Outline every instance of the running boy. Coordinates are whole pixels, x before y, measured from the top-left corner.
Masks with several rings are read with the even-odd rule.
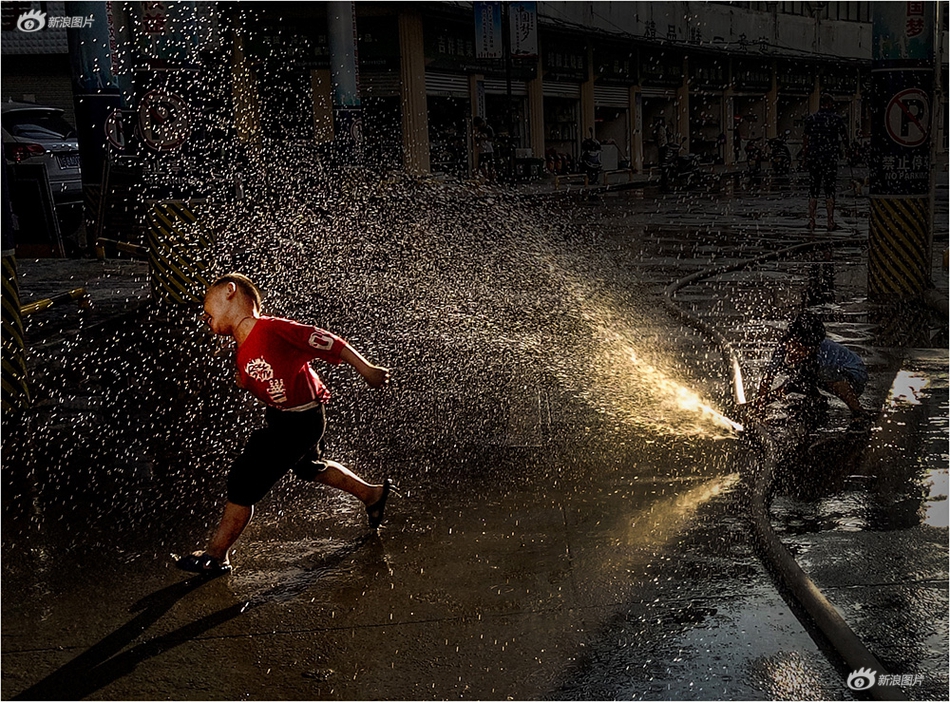
[[[853,423],[864,423],[870,419],[870,415],[860,404],[859,397],[863,392],[868,379],[867,369],[860,357],[840,344],[827,339],[823,323],[811,313],[803,312],[792,322],[770,361],[754,402],[756,407],[761,407],[776,397],[785,395],[790,392],[798,392],[816,399],[820,396],[819,389],[824,389],[841,399],[851,410]],[[772,386],[775,378],[780,373],[788,376],[786,382],[773,390]]]
[[[206,549],[180,558],[177,567],[190,572],[218,574],[230,572],[229,551],[253,516],[253,507],[291,468],[299,477],[346,491],[364,502],[372,529],[379,527],[392,484],[388,478],[381,485],[369,484],[341,464],[321,458],[325,418],[324,406],[331,395],[309,363],[317,358],[332,364],[346,363],[354,367],[371,387],[378,388],[389,382],[389,369],[371,364],[343,339],[325,330],[286,319],[261,315],[261,292],[249,278],[237,272],[218,277],[205,294],[204,319],[214,334],[233,337],[237,344],[237,383],[266,405],[266,426],[254,432],[230,470],[227,487],[227,499],[221,521]]]

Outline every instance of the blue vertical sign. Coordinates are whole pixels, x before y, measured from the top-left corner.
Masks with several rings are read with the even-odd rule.
[[[115,60],[118,54],[112,2],[69,2],[67,9],[84,20],[81,26],[66,30],[72,74],[74,100],[84,189],[100,185],[107,146],[107,135],[110,113],[124,107],[125,97],[117,75]]]
[[[513,2],[509,4],[510,42],[512,56],[529,57],[538,55],[538,36],[537,3],[530,0],[530,2]]]
[[[502,26],[502,11],[501,2],[473,2],[474,10],[476,41],[476,59],[496,59],[503,58]]]

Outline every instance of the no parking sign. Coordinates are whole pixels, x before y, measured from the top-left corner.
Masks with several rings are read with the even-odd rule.
[[[932,120],[931,101],[933,69],[903,68],[888,68],[871,72],[875,98],[872,104],[872,159],[872,192],[877,195],[928,195],[930,187],[930,159],[929,154]]]
[[[929,134],[930,122],[930,111],[928,95],[922,90],[918,88],[911,88],[902,91],[892,97],[887,106],[885,113],[885,123],[888,134],[892,140],[902,147],[914,147],[923,144]]]

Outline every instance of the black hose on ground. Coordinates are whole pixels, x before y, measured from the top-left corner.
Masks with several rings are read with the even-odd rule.
[[[757,541],[771,571],[795,598],[847,666],[853,671],[868,669],[880,676],[889,674],[848,625],[830,602],[802,569],[789,551],[774,532],[769,513],[774,481],[774,470],[778,457],[778,451],[772,438],[760,422],[744,424],[744,429],[757,441],[762,450],[763,459],[754,474],[750,511]],[[745,393],[738,353],[733,346],[718,330],[676,304],[674,294],[687,285],[726,273],[740,270],[769,261],[789,258],[807,251],[844,245],[852,242],[833,240],[810,242],[789,247],[755,258],[709,270],[701,271],[671,283],[664,291],[664,301],[669,312],[711,339],[719,349],[730,371],[732,398],[736,409],[745,403]],[[874,686],[865,689],[868,695],[877,700],[908,700],[899,686]]]

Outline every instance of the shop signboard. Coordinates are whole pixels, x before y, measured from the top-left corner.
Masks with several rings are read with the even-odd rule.
[[[508,7],[509,15],[510,44],[512,56],[530,57],[538,55],[538,33],[537,2],[511,2]]]
[[[477,56],[477,37],[473,36],[470,25],[457,23],[449,23],[426,18],[423,25],[425,66],[427,70],[458,73],[477,73],[495,76],[503,76],[506,70],[504,59],[500,57],[496,59],[484,59]],[[529,80],[536,76],[536,59],[529,57],[512,57],[512,79],[517,80]]]
[[[723,90],[728,87],[727,64],[724,59],[697,56],[689,59],[689,80],[692,88],[702,90]]]
[[[542,59],[545,79],[578,82],[586,81],[588,77],[587,53],[585,47],[579,47],[557,41],[552,37],[543,42],[543,49]]]
[[[639,66],[641,84],[646,87],[662,87],[677,88],[682,86],[683,80],[683,63],[681,55],[664,52],[657,53],[641,53]]]
[[[635,84],[637,80],[637,63],[635,51],[614,46],[595,46],[593,51],[594,69],[598,82],[606,82],[630,84]]]
[[[473,2],[475,29],[475,56],[480,59],[503,59],[502,22],[502,9],[501,2],[480,2]]]
[[[933,93],[933,71],[926,69],[911,69],[898,71],[880,71],[872,73],[872,90],[875,96],[871,109],[872,129],[871,153],[874,161],[872,171],[875,175],[873,186],[876,195],[927,195],[930,191],[930,138],[933,116],[931,97]]]
[[[822,68],[821,74],[821,91],[841,95],[852,95],[856,93],[858,89],[858,72],[857,68],[844,68],[840,66]]]
[[[758,62],[740,61],[733,65],[733,82],[736,90],[761,93],[768,92],[772,86],[772,72],[770,63],[762,61]]]
[[[783,63],[779,68],[776,74],[777,87],[782,93],[804,95],[812,93],[815,89],[816,72],[814,68],[805,67],[792,63]]]
[[[400,67],[400,55],[397,17],[368,16],[359,18],[357,25],[358,37],[358,49],[359,67],[361,71],[398,71]]]
[[[292,68],[302,70],[330,70],[330,54],[328,34],[325,17],[315,18],[313,22],[296,23],[291,31],[287,26],[287,22],[280,18],[261,18],[250,27],[245,39],[245,51],[253,62],[275,65],[280,68]]]
[[[425,40],[424,50],[426,69],[466,71],[480,71],[491,65],[490,61],[479,59],[476,54],[477,39],[471,33],[466,25],[445,22],[425,21],[423,33]]]

